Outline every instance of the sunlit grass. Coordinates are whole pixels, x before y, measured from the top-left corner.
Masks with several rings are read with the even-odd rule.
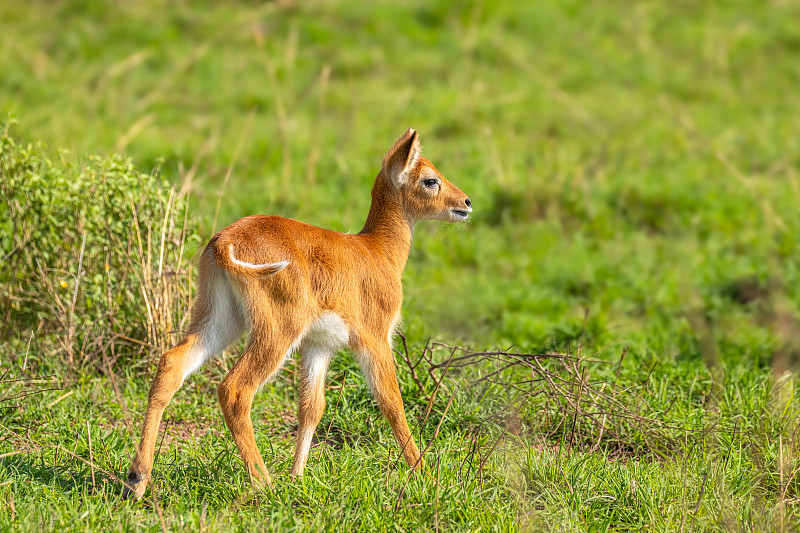
[[[661,422],[706,433],[661,457],[617,457],[603,447],[563,446],[563,433],[537,434],[545,405],[531,400],[520,435],[505,436],[477,481],[465,477],[471,432],[490,408],[500,410],[507,397],[458,396],[427,464],[439,470],[440,488],[427,477],[412,479],[399,506],[398,493],[406,478],[391,437],[353,365],[338,362],[330,374],[334,386],[321,427],[333,434],[312,450],[308,477],[295,485],[284,478],[291,458],[294,402],[290,373],[258,398],[258,442],[278,481],[274,493],[251,495],[213,393],[224,369],[213,365],[187,383],[165,415],[198,437],[164,441],[156,468],[157,505],[119,506],[115,484],[65,452],[88,458],[88,432],[98,440],[93,452],[103,469],[120,476],[134,448],[108,380],[84,369],[77,378],[45,352],[34,354],[36,377],[54,374],[61,390],[26,398],[20,407],[2,410],[0,453],[25,452],[0,458],[0,527],[17,529],[161,529],[160,508],[167,529],[539,530],[765,530],[797,528],[795,465],[796,387],[790,378],[777,388],[774,381],[797,361],[800,309],[800,156],[800,94],[797,90],[797,3],[602,2],[564,2],[423,2],[127,3],[93,2],[0,3],[0,111],[20,118],[14,134],[72,150],[65,158],[120,151],[130,155],[144,172],[157,165],[189,198],[206,237],[239,217],[259,212],[284,215],[340,231],[359,232],[369,206],[371,185],[385,150],[410,125],[420,131],[426,157],[470,196],[476,211],[468,225],[418,224],[405,278],[404,333],[418,345],[430,336],[478,348],[499,347],[535,352],[577,344],[599,361],[586,379],[608,380],[623,389],[644,384]],[[151,360],[116,372],[133,416],[144,410]],[[404,373],[404,396],[422,440],[430,439],[438,419],[418,427],[425,405]],[[0,360],[20,365],[31,332],[23,332],[0,348]]]

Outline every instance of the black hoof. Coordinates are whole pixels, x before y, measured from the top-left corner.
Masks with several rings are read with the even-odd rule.
[[[146,486],[146,478],[140,474],[132,471],[128,475],[123,488],[122,499],[126,500],[132,497],[138,500],[143,496]]]

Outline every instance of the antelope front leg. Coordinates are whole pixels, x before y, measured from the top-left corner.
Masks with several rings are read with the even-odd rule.
[[[325,379],[331,354],[327,348],[310,345],[304,345],[301,349],[302,354],[300,383],[299,388],[299,425],[297,435],[296,449],[290,475],[295,478],[302,475],[305,468],[313,436],[325,409],[325,399],[324,395]]]
[[[373,395],[377,402],[382,413],[389,423],[407,464],[415,470],[421,467],[422,462],[419,450],[410,432],[397,379],[390,345],[381,343],[377,345],[362,356],[361,364]]]

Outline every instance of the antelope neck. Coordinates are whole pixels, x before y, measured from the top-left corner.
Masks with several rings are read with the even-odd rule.
[[[408,219],[403,209],[401,200],[397,192],[389,189],[379,176],[372,191],[372,201],[369,213],[363,229],[359,234],[376,245],[382,254],[394,265],[400,268],[400,272],[404,269],[409,253],[413,232],[413,221]]]

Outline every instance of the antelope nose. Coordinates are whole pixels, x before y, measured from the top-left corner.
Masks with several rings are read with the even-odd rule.
[[[472,206],[472,205],[471,201],[467,198],[465,201],[466,206],[471,208]]]

